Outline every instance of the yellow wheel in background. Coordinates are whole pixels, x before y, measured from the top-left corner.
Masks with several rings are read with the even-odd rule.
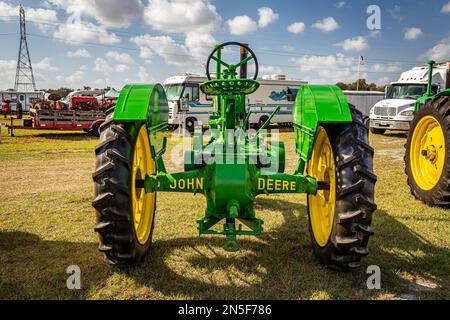
[[[156,193],[146,193],[144,189],[136,187],[136,180],[144,180],[146,175],[156,174],[156,166],[155,162],[152,158],[148,133],[145,125],[142,125],[139,131],[135,143],[132,166],[132,182],[131,187],[132,195],[132,212],[134,228],[136,238],[141,245],[146,244],[150,236],[154,218]]]
[[[415,181],[420,188],[424,190],[431,190],[437,185],[441,177],[444,168],[446,152],[444,132],[439,122],[435,117],[429,115],[420,119],[412,135],[410,155],[411,171]]]
[[[405,162],[405,172],[408,177],[408,184],[414,196],[428,205],[449,208],[450,206],[450,135],[450,96],[441,95],[443,96],[437,96],[425,102],[416,113],[411,123],[406,145]]]
[[[319,127],[318,132],[311,159],[308,166],[308,174],[313,177],[316,177],[318,181],[326,183],[330,185],[330,190],[319,190],[316,196],[308,195],[309,207],[309,213],[313,235],[318,245],[322,247],[326,246],[329,240],[333,227],[335,213],[336,191],[336,170],[333,149],[326,131],[323,127]]]

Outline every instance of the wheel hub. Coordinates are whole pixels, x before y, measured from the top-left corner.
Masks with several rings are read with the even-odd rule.
[[[411,171],[415,182],[421,189],[427,191],[433,189],[438,183],[441,177],[444,168],[446,151],[445,148],[445,138],[441,124],[434,116],[424,116],[417,124],[412,134],[410,152]]]

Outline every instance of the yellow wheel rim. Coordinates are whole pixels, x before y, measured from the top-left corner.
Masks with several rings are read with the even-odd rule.
[[[134,149],[132,171],[132,209],[134,228],[136,237],[139,243],[143,245],[148,241],[153,223],[155,207],[155,193],[146,193],[144,189],[136,187],[136,180],[144,180],[146,175],[155,174],[156,172],[156,165],[151,156],[150,143],[146,127],[143,125],[139,130]]]
[[[318,132],[311,159],[308,165],[308,174],[313,177],[316,177],[318,181],[322,181],[330,184],[330,190],[319,190],[316,196],[308,196],[309,210],[310,220],[314,238],[317,244],[322,247],[326,246],[330,237],[332,231],[335,211],[336,191],[336,173],[333,150],[325,128],[319,127]]]
[[[432,116],[424,116],[418,123],[412,135],[410,150],[410,157],[411,171],[415,182],[421,189],[427,191],[433,189],[438,183],[442,174],[445,162],[445,138],[443,130],[437,119]]]

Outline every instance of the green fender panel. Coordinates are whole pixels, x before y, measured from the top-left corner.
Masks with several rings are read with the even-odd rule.
[[[327,85],[303,85],[297,94],[293,112],[293,120],[296,137],[296,150],[300,157],[302,163],[299,166],[298,171],[303,171],[306,163],[310,159],[315,141],[315,137],[318,126],[322,123],[345,123],[352,122],[352,118],[349,106],[343,93],[339,87]]]
[[[168,104],[165,92],[163,88],[160,84],[135,84],[131,85],[126,85],[121,91],[115,108],[114,119],[115,122],[140,124],[145,123],[148,130],[154,158],[160,156],[165,150],[165,132],[168,126]]]

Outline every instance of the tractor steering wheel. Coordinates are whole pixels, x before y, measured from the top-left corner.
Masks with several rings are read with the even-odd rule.
[[[206,73],[208,80],[212,80],[209,70],[211,61],[212,60],[217,61],[215,62],[222,65],[226,68],[223,72],[228,79],[236,79],[237,74],[236,70],[248,62],[254,59],[255,65],[255,72],[253,80],[257,80],[258,73],[259,69],[258,61],[256,56],[254,53],[248,46],[238,42],[226,42],[216,47],[209,56],[207,61],[206,68]],[[222,49],[227,46],[233,46],[231,45],[242,47],[246,49],[250,54],[249,56],[238,63],[234,65],[228,64],[222,60],[216,57],[215,54],[217,51]]]

